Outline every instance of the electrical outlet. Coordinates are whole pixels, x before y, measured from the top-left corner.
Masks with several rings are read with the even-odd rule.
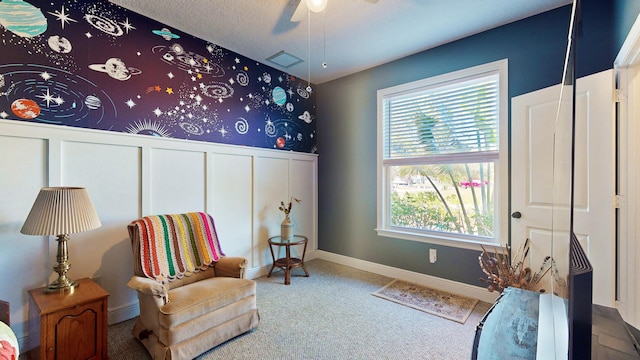
[[[430,263],[435,263],[437,260],[437,250],[435,249],[429,249],[429,257]]]

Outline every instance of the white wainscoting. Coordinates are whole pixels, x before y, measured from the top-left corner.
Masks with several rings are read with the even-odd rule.
[[[133,271],[131,250],[126,225],[138,217],[151,214],[177,213],[191,211],[205,211],[213,215],[223,251],[230,256],[243,256],[249,259],[248,277],[254,278],[266,274],[272,262],[267,243],[268,238],[279,234],[283,215],[278,209],[279,203],[295,196],[303,201],[294,205],[292,215],[296,232],[309,237],[308,254],[313,254],[317,246],[317,155],[275,150],[152,137],[15,121],[1,120],[0,126],[0,262],[3,266],[0,276],[0,298],[10,302],[12,326],[22,344],[27,336],[27,290],[42,286],[56,277],[52,270],[56,252],[56,242],[43,237],[23,235],[19,232],[41,186],[82,186],[87,188],[102,222],[102,227],[93,231],[70,235],[69,254],[72,267],[69,273],[70,278],[94,277],[109,293],[109,323],[119,322],[137,315],[137,296],[126,285]]]

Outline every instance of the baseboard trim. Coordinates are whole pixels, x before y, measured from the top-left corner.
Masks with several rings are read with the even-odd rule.
[[[358,269],[386,276],[416,283],[437,289],[460,295],[478,299],[485,302],[494,303],[499,294],[490,292],[485,288],[480,287],[445,279],[384,265],[320,250],[317,250],[314,255],[320,259],[333,262]]]
[[[117,307],[118,308],[110,308],[108,311],[108,325],[112,325],[121,322],[137,317],[139,314],[139,304],[136,300],[136,302]]]

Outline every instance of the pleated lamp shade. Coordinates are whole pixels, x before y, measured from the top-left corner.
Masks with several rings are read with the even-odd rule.
[[[31,235],[61,235],[82,232],[94,229],[100,227],[101,223],[91,200],[85,188],[77,187],[46,187],[41,189],[27,218],[21,230],[21,233]]]

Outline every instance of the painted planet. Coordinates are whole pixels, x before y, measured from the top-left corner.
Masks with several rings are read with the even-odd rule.
[[[287,100],[287,95],[284,89],[278,86],[273,89],[272,93],[272,97],[275,103],[281,106],[285,104]]]
[[[276,141],[276,146],[279,148],[283,148],[285,145],[285,141],[283,137],[278,137]]]
[[[111,77],[118,80],[123,81],[130,79],[132,75],[137,75],[141,73],[139,69],[128,67],[125,64],[121,59],[117,58],[109,58],[105,64],[92,64],[88,66],[91,70],[107,73]]]
[[[71,52],[72,48],[72,46],[69,40],[64,37],[59,36],[57,35],[53,35],[48,38],[48,44],[51,49],[59,53],[67,53]]]
[[[166,28],[162,28],[161,30],[152,30],[152,34],[153,33],[156,35],[162,36],[165,40],[170,41],[168,40],[180,38],[180,36],[176,34],[172,33],[172,31]]]
[[[0,2],[0,25],[18,36],[27,38],[34,37],[43,33],[47,30],[47,20],[40,9],[22,0],[5,0]]]
[[[40,113],[40,108],[38,104],[34,101],[29,99],[18,99],[13,102],[11,106],[12,112],[17,116],[21,118],[30,120],[36,118]]]
[[[310,111],[304,111],[302,115],[298,116],[299,119],[304,121],[307,123],[311,123],[312,121],[311,114],[308,112]]]
[[[101,100],[98,97],[90,95],[85,98],[85,104],[89,109],[94,110],[100,108],[101,104]]]

